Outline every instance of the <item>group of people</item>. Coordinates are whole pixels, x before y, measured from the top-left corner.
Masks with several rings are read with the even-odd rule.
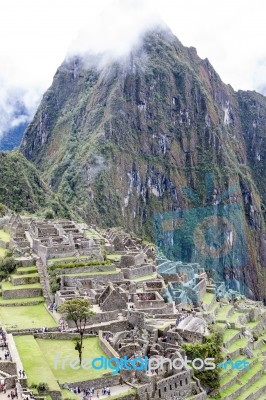
[[[108,333],[106,333],[103,335],[103,339],[107,340],[110,344],[111,344],[113,340],[112,336]]]
[[[83,394],[82,399],[83,400],[90,400],[97,398],[99,398],[101,392],[101,395],[110,396],[111,394],[111,390],[109,387],[105,387],[100,390],[101,389],[96,389],[93,387],[89,387],[86,389],[80,390],[82,389],[78,386],[79,387],[68,387],[69,390],[78,395],[82,393]]]
[[[1,348],[3,353],[4,351],[4,358],[5,360],[9,360],[10,356],[9,349],[8,351],[8,346],[6,338],[6,333],[2,330],[0,331],[1,337]],[[3,358],[1,357],[0,357],[1,360]]]
[[[16,387],[13,392],[13,389],[10,393],[10,396],[11,400],[13,400],[16,396],[17,398],[17,392]]]
[[[25,378],[25,371],[23,370],[19,370],[19,377],[21,378]]]
[[[57,310],[57,306],[55,302],[53,303],[49,306],[49,310],[53,312],[56,312]]]
[[[176,321],[176,325],[177,325],[183,320],[189,316],[189,314],[187,313],[183,313],[185,314],[178,315]]]

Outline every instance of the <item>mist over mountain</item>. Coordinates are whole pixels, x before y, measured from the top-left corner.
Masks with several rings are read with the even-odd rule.
[[[23,100],[23,94],[18,91],[12,92],[14,91],[10,90],[3,94],[0,100],[0,150],[11,150],[16,147],[19,147],[23,134],[28,124],[32,117],[32,110],[28,109]]]

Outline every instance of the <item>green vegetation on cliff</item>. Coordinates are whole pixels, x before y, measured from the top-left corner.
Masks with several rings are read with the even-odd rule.
[[[0,152],[0,202],[10,209],[17,212],[22,212],[24,211],[32,213],[43,210],[44,212],[49,210],[58,216],[68,215],[69,214],[67,209],[54,193],[50,190],[47,184],[41,179],[40,175],[35,166],[28,161],[20,152],[16,151],[10,152]]]

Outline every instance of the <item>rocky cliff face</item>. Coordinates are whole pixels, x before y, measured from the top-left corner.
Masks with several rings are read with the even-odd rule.
[[[254,295],[260,298],[264,297],[263,286],[265,282],[265,257],[263,203],[265,196],[265,182],[266,98],[254,92],[235,92],[231,87],[224,84],[207,59],[201,61],[194,48],[186,48],[167,30],[155,30],[146,34],[141,45],[136,48],[124,59],[96,67],[92,59],[83,60],[77,57],[63,63],[56,73],[52,86],[45,94],[35,117],[25,133],[21,149],[25,156],[43,171],[43,176],[53,190],[61,195],[76,212],[88,221],[92,220],[103,225],[120,225],[153,238],[153,214],[159,211],[174,211],[210,205],[240,204],[244,211],[244,226],[249,255],[247,264],[240,274]],[[205,177],[210,171],[213,175],[212,189],[205,187]],[[235,191],[222,199],[222,194],[232,187]]]

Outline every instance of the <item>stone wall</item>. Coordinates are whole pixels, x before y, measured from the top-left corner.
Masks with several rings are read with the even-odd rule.
[[[9,243],[2,240],[0,240],[0,247],[7,249],[9,247]]]
[[[177,333],[184,339],[189,342],[193,342],[198,341],[203,343],[204,337],[203,335],[197,332],[194,332],[177,328],[176,329]]]
[[[11,276],[11,281],[14,286],[21,285],[31,284],[38,283],[39,281],[39,276],[36,276],[26,277],[22,275],[18,277],[16,275],[15,279],[14,276]]]
[[[164,306],[163,306],[159,308],[143,308],[136,311],[142,311],[147,314],[151,315],[170,314],[173,312],[173,303],[164,303]]]
[[[47,339],[52,339],[56,340],[57,339],[68,340],[72,340],[79,335],[77,334],[79,333],[55,332],[47,332],[43,333],[34,333],[34,337],[36,338]],[[90,334],[86,333],[82,336],[85,338],[96,337],[96,335],[94,334]]]
[[[17,298],[15,299],[21,298],[34,297],[38,297],[42,296],[42,288],[29,288],[27,289],[13,289],[3,290],[2,295],[3,299],[10,299]]]
[[[80,390],[86,389],[89,387],[93,387],[96,389],[100,389],[104,387],[109,387],[116,386],[120,384],[120,376],[119,374],[113,375],[109,373],[102,377],[101,378],[88,380],[71,383],[70,387],[71,386],[75,387],[78,386],[82,389]],[[60,385],[63,388],[69,386],[69,383],[64,383]]]
[[[90,318],[90,325],[92,325],[106,322],[107,324],[109,321],[113,321],[118,319],[118,311],[117,310],[111,311],[99,313]],[[73,322],[69,321],[68,324],[69,328],[74,328],[75,326]]]
[[[32,266],[36,264],[36,260],[34,258],[30,257],[18,257],[20,258],[15,258],[16,261],[19,267],[25,267]]]
[[[199,298],[199,300],[202,300],[204,295],[205,295],[206,291],[206,287],[207,283],[205,279],[203,279],[192,289],[194,289]]]
[[[141,329],[143,329],[145,326],[145,313],[143,312],[132,311],[128,311],[127,315],[128,323],[134,327],[136,327],[135,326]]]
[[[16,367],[16,363],[15,362],[7,361],[0,361],[0,370],[10,375],[16,375],[17,371]]]
[[[103,338],[102,332],[100,329],[99,334],[99,342],[100,346],[105,353],[106,353],[109,358],[113,358],[120,359],[120,357],[118,353],[113,348],[108,341]]]
[[[49,393],[51,397],[52,400],[60,400],[62,399],[62,395],[60,391],[49,391]]]
[[[99,265],[95,266],[87,266],[67,268],[60,268],[56,269],[56,272],[61,275],[62,274],[78,274],[87,273],[91,272],[91,273],[95,272],[99,272],[116,271],[116,267],[113,265],[105,265],[107,266],[102,265]]]
[[[142,276],[149,275],[153,273],[153,265],[151,264],[147,264],[134,268],[123,268],[123,271],[125,279],[133,279]]]
[[[146,253],[131,253],[123,255],[122,254],[120,261],[120,266],[122,267],[139,266],[145,262],[146,255],[144,254]]]
[[[107,322],[104,326],[103,324],[99,325],[96,324],[88,327],[87,329],[86,327],[86,333],[89,333],[98,335],[98,334],[100,330],[107,331],[114,333],[126,330],[128,329],[128,321],[116,321],[112,322],[112,321],[108,323]]]
[[[123,278],[123,274],[120,272],[116,272],[118,273],[110,274],[96,274],[91,276],[91,278],[98,282],[112,282],[120,280],[124,279]],[[90,277],[88,275],[80,276],[68,276],[64,275],[63,280],[64,278],[64,285],[74,287],[72,286],[77,286],[77,284],[78,280],[87,279]]]
[[[161,380],[157,382],[157,389],[156,393],[155,398],[171,400],[169,399],[185,399],[189,395],[191,395],[191,391],[192,389],[190,373],[189,371],[183,371],[171,376],[167,378]]]

